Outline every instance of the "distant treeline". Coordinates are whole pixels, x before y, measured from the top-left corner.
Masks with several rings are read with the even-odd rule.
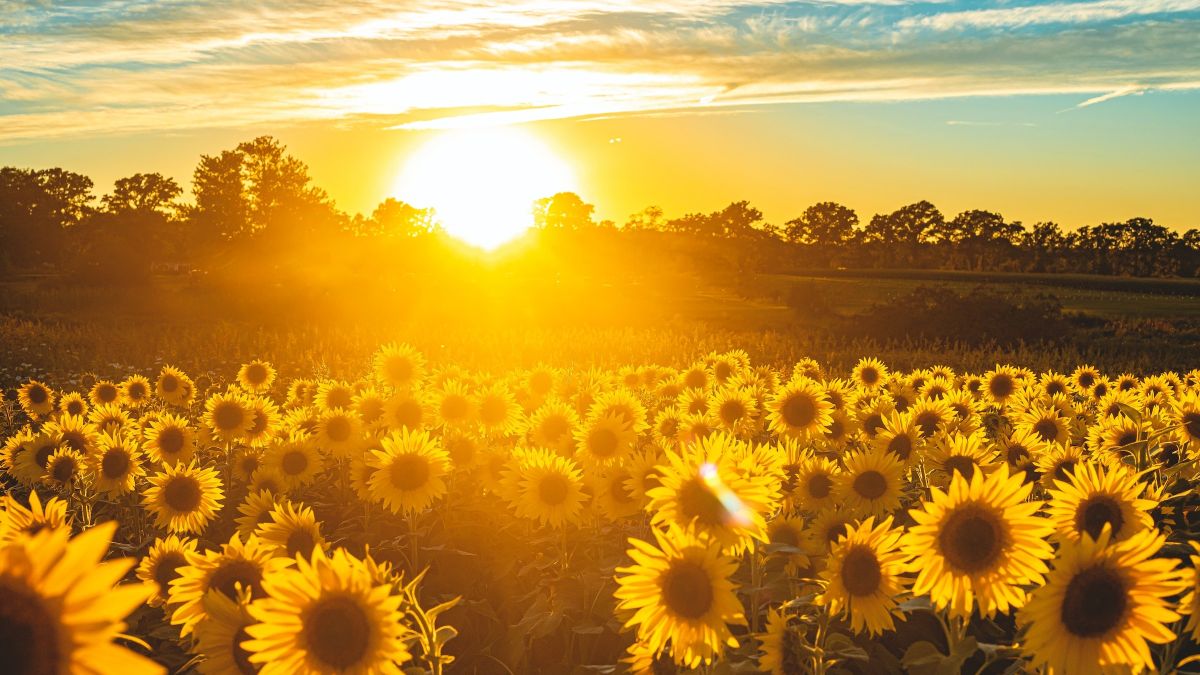
[[[111,192],[96,198],[89,177],[58,168],[44,169],[0,168],[0,270],[100,272],[108,277],[145,275],[154,266],[191,267],[234,256],[241,260],[271,261],[272,255],[313,249],[316,241],[322,251],[395,251],[408,241],[441,236],[434,211],[387,198],[370,215],[344,213],[310,178],[307,166],[272,137],[260,137],[213,156],[203,155],[193,174],[193,202],[182,201],[182,188],[172,179],[156,173],[141,173],[117,180]],[[1051,221],[1027,225],[986,210],[968,210],[949,218],[928,201],[919,201],[862,223],[854,210],[833,202],[816,203],[782,225],[766,223],[760,210],[741,200],[717,211],[667,218],[659,207],[648,207],[620,224],[594,219],[594,207],[572,193],[560,193],[534,202],[530,213],[535,229],[554,234],[551,239],[602,240],[635,256],[649,240],[671,256],[709,256],[716,249],[742,267],[774,271],[838,267],[895,267],[989,271],[1066,272],[1139,276],[1200,276],[1200,230],[1194,228],[1180,234],[1145,217],[1066,230]]]

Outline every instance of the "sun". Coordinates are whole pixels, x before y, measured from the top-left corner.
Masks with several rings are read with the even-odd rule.
[[[490,250],[517,237],[532,225],[532,205],[535,200],[565,191],[577,191],[573,170],[561,157],[532,133],[511,126],[447,131],[428,141],[409,157],[395,185],[394,194],[405,201],[420,207],[432,207],[439,222],[448,233],[468,243]]]

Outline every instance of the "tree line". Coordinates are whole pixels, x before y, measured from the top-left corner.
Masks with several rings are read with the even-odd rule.
[[[339,209],[326,192],[313,184],[307,166],[272,137],[262,136],[215,155],[202,155],[192,175],[192,201],[184,201],[181,185],[160,173],[140,173],[118,179],[110,192],[96,197],[90,177],[62,169],[0,168],[0,271],[85,269],[91,266],[138,268],[156,262],[200,263],[238,252],[260,257],[319,241],[326,246],[354,246],[386,239],[389,244],[440,235],[435,212],[389,197],[368,214],[349,214]],[[773,268],[826,266],[851,267],[910,267],[999,271],[1069,272],[1142,276],[1200,276],[1200,231],[1194,228],[1180,234],[1145,217],[1066,230],[1053,221],[1027,225],[987,210],[968,210],[949,218],[928,201],[919,201],[862,222],[855,210],[834,202],[819,202],[781,225],[766,222],[761,211],[746,201],[736,201],[717,211],[668,217],[654,205],[630,216],[623,224],[595,220],[595,207],[573,193],[559,193],[534,202],[531,215],[534,228],[562,236],[587,231],[635,243],[653,237],[732,246]]]

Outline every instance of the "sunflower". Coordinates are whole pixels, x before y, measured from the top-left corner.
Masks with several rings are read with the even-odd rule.
[[[379,392],[372,387],[368,387],[354,397],[351,409],[368,429],[375,429],[385,424],[386,400]]]
[[[283,478],[286,489],[292,491],[311,484],[323,468],[323,459],[312,440],[294,436],[286,440],[276,442],[265,451],[262,458],[262,465],[277,473]]]
[[[653,439],[659,444],[665,447],[672,447],[679,442],[683,426],[683,415],[677,406],[671,405],[663,408],[655,414],[652,429]]]
[[[132,409],[138,409],[150,402],[153,390],[148,379],[141,375],[134,374],[129,376],[118,385],[121,394],[120,401],[126,407]]]
[[[245,628],[256,622],[249,612],[249,594],[244,588],[235,599],[230,599],[219,591],[211,590],[205,595],[203,601],[206,618],[196,626],[193,650],[205,658],[195,666],[202,675],[253,675],[258,672],[258,667],[249,661],[249,653],[240,645],[249,638]]]
[[[1200,392],[1192,391],[1179,398],[1171,406],[1171,420],[1176,427],[1176,437],[1180,443],[1200,447]]]
[[[248,401],[240,394],[230,392],[216,394],[208,398],[205,405],[204,422],[210,427],[220,440],[227,442],[233,442],[241,440],[254,421]]]
[[[237,382],[245,391],[255,394],[260,394],[269,391],[276,377],[276,371],[269,362],[258,360],[253,360],[241,366],[237,374]]]
[[[84,456],[78,452],[67,447],[61,447],[49,456],[42,482],[47,486],[68,491],[79,477],[85,463]]]
[[[87,422],[81,417],[64,415],[43,425],[43,431],[53,438],[56,445],[65,446],[82,454],[87,455],[94,451],[98,437],[98,430],[96,426]]]
[[[1190,577],[1191,586],[1180,601],[1180,611],[1188,616],[1186,629],[1191,635],[1193,642],[1200,642],[1200,543],[1191,540],[1189,543],[1193,551],[1190,561],[1192,570]]]
[[[1026,430],[1038,436],[1046,445],[1061,444],[1067,444],[1071,441],[1067,422],[1056,408],[1036,403],[1032,408],[1017,416],[1014,426],[1015,429]]]
[[[1102,377],[1098,369],[1093,366],[1084,364],[1077,367],[1072,374],[1069,381],[1077,393],[1086,395],[1091,391],[1094,386]]]
[[[929,439],[941,432],[955,419],[955,412],[948,403],[940,398],[931,398],[922,395],[905,413],[909,417],[923,439]]]
[[[147,659],[113,643],[126,627],[123,618],[144,603],[151,591],[141,584],[114,585],[136,562],[134,558],[117,558],[102,563],[117,525],[111,521],[93,527],[71,540],[66,529],[45,530],[35,535],[18,537],[0,549],[0,624],[3,628],[3,670],[12,673],[84,673],[134,675],[166,673],[164,668]]]
[[[288,387],[288,391],[285,401],[285,407],[292,408],[314,406],[317,390],[317,385],[313,380],[302,378],[297,378],[292,380]]]
[[[170,590],[170,582],[179,577],[182,569],[188,565],[188,555],[196,551],[197,543],[194,539],[184,538],[172,534],[164,538],[156,538],[146,554],[139,563],[136,570],[136,577],[153,590],[148,602],[151,606],[158,607],[165,603]]]
[[[829,426],[833,407],[821,386],[812,380],[795,380],[778,392],[767,404],[769,429],[780,436],[802,439],[823,434]]]
[[[507,498],[513,505],[518,516],[536,521],[541,524],[556,528],[578,521],[586,498],[583,489],[582,473],[574,461],[542,449],[532,449],[518,452],[518,460],[511,492]]]
[[[738,441],[723,434],[715,434],[689,447],[666,453],[666,464],[661,466],[661,486],[648,491],[653,523],[666,525],[675,530],[694,529],[699,534],[713,537],[724,549],[739,552],[744,549],[753,550],[755,541],[766,543],[765,516],[775,508],[777,493],[769,478],[745,473],[737,465]]]
[[[625,487],[629,494],[644,508],[648,502],[647,492],[661,485],[661,474],[658,467],[661,461],[660,452],[653,446],[648,446],[647,448],[630,456],[623,465],[629,475],[625,483]]]
[[[631,473],[621,465],[610,468],[592,476],[591,483],[594,504],[610,519],[616,521],[636,515],[642,510],[640,500],[635,498],[626,485],[631,479]]]
[[[887,367],[880,361],[874,358],[861,358],[852,370],[852,381],[862,388],[868,391],[874,391],[885,385],[890,377]]]
[[[1037,471],[1036,459],[1044,454],[1048,450],[1048,446],[1040,437],[1029,430],[1015,430],[1008,434],[1001,434],[997,439],[997,443],[1008,467],[1011,471],[1023,473],[1026,481],[1031,483],[1041,478]]]
[[[487,433],[502,436],[520,433],[522,422],[521,410],[508,388],[501,384],[494,384],[479,391],[474,403],[477,420]]]
[[[979,403],[971,393],[964,389],[956,389],[949,392],[942,400],[949,406],[954,418],[951,423],[952,427],[961,432],[970,432],[980,427]]]
[[[725,387],[714,392],[710,398],[709,407],[720,428],[738,437],[748,437],[753,434],[757,426],[758,410],[758,403],[747,388]]]
[[[317,408],[321,409],[342,408],[348,408],[352,406],[354,397],[357,393],[352,385],[344,381],[324,380],[318,384],[314,402]]]
[[[280,415],[278,407],[270,400],[262,396],[247,396],[245,400],[252,421],[245,432],[242,441],[254,447],[264,447],[269,444],[276,432],[280,421]]]
[[[86,417],[90,409],[87,401],[82,395],[77,392],[71,392],[62,395],[59,399],[57,408],[62,414],[80,417]]]
[[[913,559],[911,570],[917,574],[912,590],[915,595],[929,595],[935,607],[946,609],[954,616],[968,617],[977,604],[981,616],[987,617],[1023,605],[1025,597],[1023,586],[1036,585],[1042,581],[1052,549],[1046,540],[1052,531],[1050,523],[1036,515],[1041,503],[1024,501],[1033,487],[1019,474],[1010,476],[1005,467],[1001,466],[987,477],[977,471],[969,481],[959,476],[954,477],[947,492],[931,487],[932,498],[909,512],[915,523],[904,536],[904,549]]]
[[[1067,481],[1076,468],[1083,460],[1082,449],[1073,445],[1055,445],[1037,457],[1035,461],[1037,469],[1041,476],[1040,480],[1043,487],[1047,489],[1053,488],[1056,481]]]
[[[1081,463],[1063,480],[1054,481],[1057,489],[1049,490],[1049,517],[1059,535],[1075,542],[1085,533],[1097,540],[1106,526],[1111,529],[1110,542],[1122,542],[1145,529],[1153,527],[1153,521],[1148,512],[1157,505],[1157,501],[1141,498],[1144,488],[1135,473],[1119,464],[1107,468],[1090,463]]]
[[[203,600],[210,590],[218,591],[231,599],[238,599],[238,587],[248,590],[253,600],[264,596],[264,581],[294,563],[288,558],[275,556],[275,546],[263,543],[252,533],[245,542],[235,533],[220,549],[186,554],[189,564],[179,569],[179,577],[169,582],[168,605],[172,607],[171,624],[181,626],[181,635],[187,637],[207,615]]]
[[[1183,591],[1187,585],[1172,558],[1154,558],[1165,542],[1165,536],[1152,529],[1146,529],[1123,542],[1111,543],[1109,530],[1105,528],[1097,540],[1085,534],[1076,542],[1064,542],[1044,586],[1033,591],[1027,604],[1018,614],[1018,622],[1026,627],[1023,649],[1032,659],[1034,666],[1057,672],[1094,672],[1115,673],[1156,669],[1147,643],[1162,644],[1176,639],[1169,625],[1180,618],[1169,598]]]
[[[831,547],[841,535],[849,531],[850,527],[858,520],[848,511],[837,508],[829,508],[821,511],[807,524],[802,541],[804,550],[812,557],[822,557],[826,555]]]
[[[186,407],[190,406],[195,395],[195,386],[193,382],[182,370],[169,365],[163,367],[155,383],[155,392],[159,398],[170,405],[178,407]]]
[[[616,569],[618,610],[632,613],[624,628],[637,628],[637,640],[644,642],[652,653],[660,654],[669,647],[675,662],[693,668],[718,659],[726,646],[737,647],[737,642],[727,624],[745,625],[746,621],[731,578],[737,567],[736,559],[723,554],[717,542],[699,537],[686,529],[667,534],[653,530],[657,545],[631,538],[628,553],[634,564]]]
[[[434,407],[438,418],[442,424],[451,427],[460,427],[465,425],[474,418],[475,412],[474,403],[470,395],[470,390],[463,382],[455,381],[446,381],[439,390],[432,394]]]
[[[90,423],[94,425],[99,432],[113,434],[135,427],[129,414],[117,404],[99,404],[88,411],[87,418]]]
[[[144,448],[152,461],[164,465],[172,465],[191,462],[196,449],[195,433],[185,417],[163,412],[149,424],[144,433]]]
[[[790,495],[795,501],[796,507],[815,512],[834,506],[834,490],[840,470],[837,465],[828,459],[818,456],[809,456],[802,459],[796,467],[795,486]]]
[[[351,450],[362,441],[361,421],[352,411],[342,408],[326,408],[319,414],[316,432],[315,441],[318,446],[333,456],[348,456]]]
[[[576,456],[584,465],[600,467],[618,464],[633,451],[638,437],[625,418],[616,412],[609,412],[603,415],[589,417],[575,432],[576,444]]]
[[[44,427],[39,433],[29,433],[23,436],[20,442],[20,452],[16,453],[11,456],[13,467],[13,476],[24,485],[30,486],[39,481],[44,473],[49,458],[59,447],[57,437]]]
[[[251,474],[248,484],[248,490],[252,492],[266,490],[279,494],[286,492],[286,486],[287,482],[283,476],[279,471],[271,467],[260,466]]]
[[[803,518],[797,516],[787,517],[781,514],[766,524],[769,544],[775,547],[787,547],[781,551],[773,548],[774,553],[783,553],[783,557],[786,561],[788,569],[793,572],[807,568],[811,562],[808,557],[803,551],[805,528],[805,522]]]
[[[1020,389],[1017,370],[1010,366],[997,365],[995,369],[984,375],[982,390],[991,401],[997,404],[1002,405],[1014,394]]]
[[[49,414],[55,410],[55,393],[46,385],[36,380],[31,380],[19,387],[17,399],[20,406],[28,415],[36,419]]]
[[[562,454],[568,454],[575,446],[575,433],[579,426],[579,418],[572,406],[556,398],[550,398],[540,405],[530,418],[529,431],[529,439],[535,446],[553,449]]]
[[[1071,388],[1070,382],[1066,376],[1052,372],[1047,372],[1040,375],[1038,379],[1038,389],[1043,393],[1050,396],[1069,393]]]
[[[389,344],[377,351],[374,358],[374,373],[377,380],[383,385],[394,390],[401,390],[413,388],[424,377],[425,360],[422,354],[408,345],[402,344]]]
[[[858,514],[880,516],[890,513],[899,507],[903,486],[904,464],[894,456],[884,451],[852,453],[845,458],[845,469],[838,478],[835,488],[835,497],[844,508]]]
[[[884,419],[897,409],[889,396],[885,394],[871,398],[860,399],[860,407],[856,413],[857,419],[863,432],[872,440],[884,427]]]
[[[539,400],[544,400],[550,395],[554,388],[558,379],[558,374],[556,370],[550,367],[543,365],[539,365],[530,371],[525,375],[525,385],[531,394]]]
[[[372,450],[367,464],[376,470],[370,480],[370,487],[373,498],[383,504],[394,513],[421,511],[446,492],[444,477],[450,472],[450,460],[444,449],[425,431],[400,430],[387,435],[380,442],[381,450]]]
[[[105,380],[100,380],[95,383],[89,391],[88,397],[91,403],[95,406],[100,406],[108,404],[115,404],[119,403],[121,396],[121,391],[115,383]]]
[[[382,419],[385,426],[393,430],[416,430],[435,426],[437,419],[434,414],[427,396],[423,390],[404,390],[395,394],[385,401]]]
[[[1119,459],[1122,450],[1142,439],[1147,437],[1149,430],[1149,424],[1145,421],[1136,421],[1122,414],[1112,417],[1105,417],[1088,429],[1088,435],[1087,444],[1095,456],[1106,458]]]
[[[248,536],[256,530],[259,525],[271,522],[270,514],[277,504],[286,500],[286,498],[278,497],[270,490],[250,491],[237,509],[240,515],[235,518],[238,534],[244,538]]]
[[[406,644],[410,632],[404,626],[404,614],[401,608],[402,596],[393,594],[391,585],[377,583],[364,563],[340,548],[328,556],[317,547],[308,561],[300,557],[295,568],[277,572],[262,581],[266,597],[251,604],[248,611],[258,621],[245,629],[251,639],[242,643],[251,663],[262,664],[261,675],[271,675],[301,672],[400,673],[399,665],[411,659]]]
[[[856,526],[849,527],[832,546],[824,570],[820,573],[826,583],[825,590],[817,599],[818,604],[827,605],[830,613],[836,615],[844,612],[849,618],[851,630],[859,634],[865,629],[872,637],[895,628],[893,616],[903,616],[897,606],[897,600],[904,594],[906,583],[904,578],[907,556],[900,548],[903,528],[893,528],[892,518],[888,517],[877,524],[871,516]]]
[[[590,420],[615,414],[622,418],[635,433],[640,433],[649,428],[645,406],[635,395],[622,387],[599,395],[589,408],[587,418]]]
[[[989,447],[985,435],[979,431],[967,434],[961,433],[952,433],[940,439],[932,445],[931,450],[927,453],[928,465],[931,469],[939,471],[945,476],[946,484],[957,474],[970,481],[975,472],[988,469],[995,458],[995,451]]]
[[[911,413],[892,412],[882,418],[882,426],[873,437],[872,444],[876,451],[885,453],[897,459],[906,467],[916,464],[919,458],[924,444],[919,427]]]
[[[0,520],[0,542],[6,543],[19,535],[34,535],[46,530],[61,530],[70,531],[71,522],[67,512],[67,502],[57,497],[52,497],[43,504],[36,491],[31,490],[28,496],[28,508],[10,494],[3,495],[4,508]]]
[[[314,548],[326,548],[326,542],[320,531],[320,525],[311,508],[302,505],[298,508],[288,501],[276,505],[269,513],[270,521],[260,525],[255,532],[265,545],[275,546],[279,555],[292,558],[298,555],[305,558],[311,557]]]
[[[806,672],[811,669],[811,659],[804,644],[804,640],[798,633],[795,627],[789,625],[789,616],[779,609],[769,609],[765,633],[754,636],[761,646],[761,654],[758,658],[759,671],[776,675],[792,675]]]
[[[155,516],[157,526],[173,533],[201,533],[220,510],[224,495],[219,475],[215,469],[197,467],[194,463],[165,466],[161,473],[149,477],[150,486],[143,495],[143,506]]]

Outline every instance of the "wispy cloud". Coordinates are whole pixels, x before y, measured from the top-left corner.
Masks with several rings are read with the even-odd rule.
[[[1066,93],[1087,97],[1082,107],[1130,94],[1130,81],[1143,90],[1186,89],[1200,80],[1200,0],[1091,0],[1020,5],[994,0],[975,10],[957,10],[949,3],[890,0],[506,0],[420,0],[399,5],[381,0],[292,2],[281,0],[174,0],[152,4],[124,0],[65,8],[59,3],[0,0],[0,142],[84,134],[332,120],[407,129],[522,122],[542,119],[701,112],[789,102],[905,100],[965,96]],[[1095,21],[1086,31],[1074,26]]]

